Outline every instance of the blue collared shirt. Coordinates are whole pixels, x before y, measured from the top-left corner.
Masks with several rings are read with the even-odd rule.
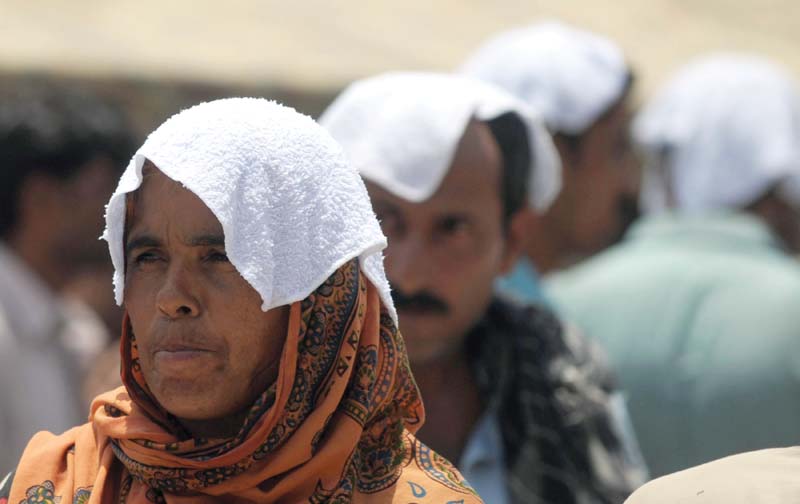
[[[463,453],[460,459],[459,468],[462,474],[486,503],[497,504],[509,504],[510,500],[506,484],[505,457],[501,432],[497,416],[493,408],[489,408],[477,422],[468,440]]]

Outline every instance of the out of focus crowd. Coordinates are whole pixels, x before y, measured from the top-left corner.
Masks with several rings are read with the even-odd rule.
[[[496,34],[451,73],[405,72],[381,74],[349,84],[318,118],[362,176],[388,243],[384,262],[412,367],[428,415],[418,437],[455,464],[487,503],[620,502],[650,479],[735,453],[800,444],[800,237],[800,86],[782,63],[753,53],[713,53],[689,61],[641,104],[634,101],[638,73],[613,39],[553,20]],[[0,476],[14,469],[30,437],[39,430],[61,432],[85,422],[93,396],[120,385],[119,335],[124,313],[114,300],[107,243],[101,241],[104,207],[141,139],[126,110],[114,98],[76,84],[36,79],[0,91]]]

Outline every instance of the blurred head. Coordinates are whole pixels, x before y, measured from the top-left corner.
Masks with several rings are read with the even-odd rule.
[[[538,220],[534,239],[552,242],[550,246],[566,256],[583,256],[593,253],[614,242],[637,216],[639,167],[632,153],[628,136],[630,110],[629,97],[632,80],[631,71],[619,47],[601,36],[557,22],[545,22],[503,33],[491,39],[476,51],[462,67],[462,72],[502,87],[541,112],[549,129],[553,133],[562,163],[563,188],[558,198],[544,217]]]
[[[549,206],[559,188],[557,156],[551,139],[536,116],[523,104],[496,87],[452,74],[387,74],[357,82],[344,91],[319,120],[341,144],[349,158],[365,180],[376,213],[388,241],[385,264],[412,364],[421,365],[461,351],[468,331],[484,316],[492,297],[494,280],[510,269],[521,251],[525,227],[531,214]]]
[[[109,103],[84,91],[34,81],[0,94],[0,229],[0,238],[12,244],[23,235],[51,254],[52,260],[67,272],[84,264],[105,259],[105,248],[97,239],[102,230],[103,207],[113,189],[119,172],[132,153],[134,144],[122,112]]]
[[[543,220],[549,235],[558,237],[564,249],[571,254],[582,256],[590,255],[617,241],[638,216],[638,197],[640,178],[640,164],[633,151],[629,133],[631,114],[628,89],[614,105],[584,132],[578,135],[558,133],[553,137],[561,157],[563,184],[562,191]]]
[[[647,161],[643,182],[642,202],[645,212],[654,213],[672,210],[687,213],[747,211],[761,217],[790,248],[797,249],[800,218],[800,94],[796,83],[783,68],[761,57],[741,54],[718,54],[699,58],[684,67],[648,102],[636,119],[634,127],[635,137]]]
[[[383,230],[389,241],[385,257],[385,265],[412,363],[424,363],[461,350],[466,334],[484,314],[492,297],[494,280],[509,270],[521,250],[525,219],[524,205],[528,160],[511,157],[527,149],[523,136],[505,136],[503,150],[493,132],[514,130],[513,116],[506,116],[494,124],[475,121],[470,123],[459,143],[449,170],[434,194],[423,202],[411,202],[395,195],[376,184],[367,181],[367,188]]]
[[[261,311],[262,298],[228,260],[222,226],[216,217],[198,197],[148,163],[144,167],[141,187],[129,195],[125,249],[126,264],[125,306],[138,347],[141,369],[152,394],[165,409],[181,419],[198,420],[218,419],[239,412],[250,405],[276,378],[288,322],[288,305]]]

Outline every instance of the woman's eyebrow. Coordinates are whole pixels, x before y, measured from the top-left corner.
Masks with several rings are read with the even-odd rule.
[[[224,236],[217,234],[207,234],[194,237],[189,241],[189,246],[223,246],[224,248],[225,243]]]
[[[136,236],[128,241],[125,247],[125,252],[127,256],[134,250],[139,248],[152,247],[159,247],[162,245],[161,241],[154,237],[150,235],[140,235]]]

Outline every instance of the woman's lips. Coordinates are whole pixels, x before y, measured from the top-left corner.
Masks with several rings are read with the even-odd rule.
[[[193,367],[198,365],[212,356],[214,352],[208,349],[184,344],[168,344],[160,347],[155,351],[153,355],[155,363],[158,367],[171,367],[176,368]]]

